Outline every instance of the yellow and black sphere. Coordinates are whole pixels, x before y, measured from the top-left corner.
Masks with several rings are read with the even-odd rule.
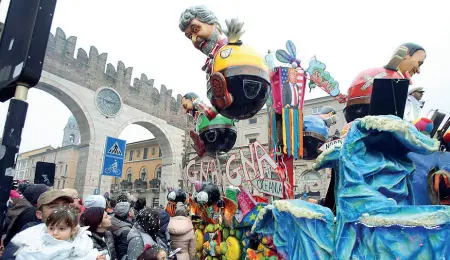
[[[252,117],[262,109],[270,93],[270,81],[268,69],[262,57],[252,48],[239,42],[233,43],[229,43],[218,50],[214,58],[212,68],[212,72],[208,81],[208,97],[213,105],[215,102],[215,97],[218,97],[217,92],[226,92],[231,95],[232,102],[227,106],[222,108],[214,105],[217,111],[224,116],[234,120],[247,119]]]

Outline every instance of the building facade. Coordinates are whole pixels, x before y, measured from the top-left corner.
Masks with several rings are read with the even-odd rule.
[[[30,166],[29,170],[32,174],[31,178],[29,179],[31,183],[34,181],[36,166],[36,162],[40,162],[55,163],[55,175],[54,184],[53,188],[57,189],[70,188],[75,188],[75,180],[78,161],[78,153],[79,147],[76,145],[66,145],[66,146],[36,154],[29,157]]]
[[[124,163],[122,171],[122,178],[116,178],[111,186],[112,198],[124,192],[128,192],[141,198],[146,198],[148,206],[159,205],[160,190],[166,187],[161,187],[162,167],[162,159],[163,155],[159,145],[156,139],[149,139],[132,143],[128,143],[126,146],[126,151]]]
[[[139,180],[147,182],[153,179],[161,179],[161,172],[162,154],[158,143],[156,139],[150,139],[131,143],[126,145],[126,154],[122,174],[122,179],[130,182],[134,182],[135,180]]]
[[[79,146],[78,148],[80,134],[78,130],[78,125],[73,116],[70,116],[64,130],[62,147],[55,148],[51,146],[48,146],[37,149],[19,154],[16,164],[15,175],[15,179],[28,180],[33,183],[35,178],[36,168],[37,162],[55,163],[55,170],[54,189],[70,188],[75,188],[75,180],[79,154]]]
[[[19,154],[17,160],[16,164],[15,171],[14,179],[23,180],[28,180],[33,181],[34,179],[34,169],[36,162],[30,158],[48,151],[54,150],[55,148],[51,146],[45,146],[47,147],[43,147]]]

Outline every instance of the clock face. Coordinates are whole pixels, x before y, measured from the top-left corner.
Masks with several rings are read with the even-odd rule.
[[[109,88],[105,88],[100,90],[97,94],[96,99],[97,106],[100,112],[106,116],[112,117],[118,114],[121,108],[121,100],[119,94],[115,91]]]

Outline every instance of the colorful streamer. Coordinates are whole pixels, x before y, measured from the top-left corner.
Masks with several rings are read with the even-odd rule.
[[[287,142],[288,135],[286,130],[286,126],[288,121],[288,118],[286,116],[287,108],[283,108],[282,111],[282,118],[283,122],[282,126],[283,138],[283,153],[286,154],[288,153]]]
[[[288,155],[289,158],[292,155],[294,159],[298,159],[303,157],[303,115],[302,111],[294,108],[283,108],[282,113],[283,150],[283,153]]]
[[[293,136],[295,137],[294,140],[294,158],[298,159],[299,145],[299,136],[296,132]],[[299,110],[295,110],[294,113],[294,128],[297,132],[299,128]]]

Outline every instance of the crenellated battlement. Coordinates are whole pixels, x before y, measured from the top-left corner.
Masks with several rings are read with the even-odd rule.
[[[181,95],[177,95],[176,98],[172,97],[172,89],[168,90],[165,85],[161,85],[159,90],[154,87],[154,79],[149,79],[145,74],[141,74],[140,78],[134,78],[131,86],[133,67],[127,67],[124,62],[119,61],[116,67],[110,63],[107,64],[108,53],[100,53],[95,46],[91,46],[88,54],[83,48],[79,48],[75,58],[75,52],[77,37],[71,36],[67,38],[64,32],[61,28],[57,28],[55,35],[50,34],[44,64],[44,70],[95,91],[100,87],[109,86],[119,92],[125,104],[132,106],[147,113],[168,121],[172,125],[184,129],[186,125],[185,115],[181,106]]]

